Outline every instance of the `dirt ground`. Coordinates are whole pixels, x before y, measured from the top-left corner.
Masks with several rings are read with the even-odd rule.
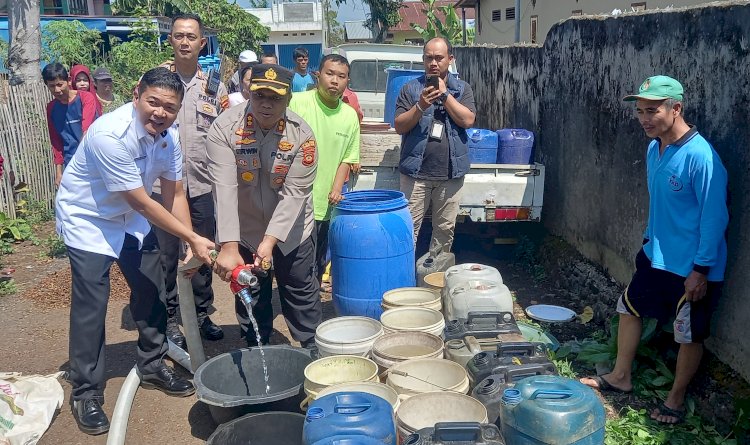
[[[19,371],[25,374],[46,374],[68,370],[68,324],[70,276],[67,258],[43,259],[40,255],[42,247],[26,243],[15,247],[15,253],[3,258],[3,266],[16,268],[14,276],[19,288],[18,294],[0,298],[0,354],[2,371]],[[477,242],[463,234],[456,242],[459,262],[477,261],[498,266],[506,283],[517,294],[517,302],[523,307],[535,303],[563,304],[580,313],[585,305],[594,306],[595,316],[590,325],[546,326],[562,341],[589,336],[593,330],[606,328],[606,321],[611,314],[609,302],[618,291],[618,286],[599,272],[586,269],[585,263],[569,260],[563,262],[579,268],[578,272],[565,271],[565,266],[554,266],[555,258],[548,258],[545,267],[557,267],[558,272],[541,278],[532,264],[519,263],[517,249],[511,246],[499,247]],[[136,394],[128,425],[127,444],[203,444],[216,428],[206,406],[193,397],[173,398],[159,392],[140,389]],[[135,362],[135,344],[137,336],[128,308],[128,288],[121,276],[114,270],[112,293],[107,313],[106,382],[104,410],[111,416],[122,383]],[[704,410],[718,418],[732,419],[731,394],[748,392],[748,385],[743,382],[734,387],[717,383],[716,372],[728,373],[727,381],[733,382],[732,373],[714,358],[710,358],[698,378],[701,390],[697,393],[705,402]],[[233,298],[226,283],[214,280],[215,310],[210,316],[226,332],[223,341],[204,343],[208,358],[244,346],[233,311]],[[78,430],[69,408],[70,384],[61,380],[66,397],[61,409],[39,443],[43,445],[72,444],[105,444],[108,436],[89,437]],[[271,340],[274,344],[293,343],[277,304],[274,335]],[[639,405],[634,396],[626,395],[605,400],[609,416],[613,416],[626,404]],[[329,295],[323,294],[325,319],[334,317]]]

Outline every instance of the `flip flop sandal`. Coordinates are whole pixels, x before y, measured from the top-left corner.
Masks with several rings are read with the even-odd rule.
[[[664,416],[671,417],[677,419],[675,422],[668,422],[660,421],[656,419],[652,416],[652,420],[662,424],[672,425],[676,425],[681,423],[685,420],[686,412],[683,408],[683,410],[674,409],[670,408],[663,403],[657,407],[658,413],[656,417],[660,416]]]
[[[626,390],[613,386],[602,377],[597,375],[598,376],[589,376],[584,378],[593,380],[596,382],[598,387],[592,389],[597,389],[601,391],[605,391],[612,392],[627,394],[632,392],[632,390]]]

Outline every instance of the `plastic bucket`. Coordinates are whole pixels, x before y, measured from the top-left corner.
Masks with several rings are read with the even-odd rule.
[[[214,433],[207,439],[207,445],[263,445],[274,443],[289,445],[302,445],[303,426],[305,418],[302,414],[286,412],[268,412],[262,413],[250,414],[220,425]]]
[[[444,345],[441,338],[432,334],[421,332],[396,332],[387,334],[374,341],[372,352],[372,360],[379,365],[381,373],[396,364],[411,359],[434,358],[443,358]]]
[[[345,193],[344,198],[334,209],[329,232],[333,289],[332,299],[337,315],[359,315],[378,319],[382,311],[381,305],[383,293],[393,289],[415,285],[415,262],[412,219],[407,206],[408,202],[402,192],[390,190],[366,190]]]
[[[465,394],[470,390],[469,378],[466,370],[460,365],[452,361],[443,359],[414,359],[395,364],[387,372],[386,384],[395,389],[400,395],[411,396],[423,393],[437,391],[447,391]]]
[[[415,395],[403,401],[396,415],[397,428],[401,443],[404,443],[407,436],[423,428],[431,427],[440,422],[472,422],[487,423],[487,411],[482,403],[467,395],[453,392],[432,392]]]
[[[397,410],[400,404],[400,400],[397,392],[392,388],[385,384],[377,382],[358,382],[354,383],[347,383],[330,386],[322,390],[318,394],[318,398],[328,395],[340,392],[362,392],[371,394],[382,398],[391,404],[394,412]]]
[[[334,355],[352,355],[367,356],[370,352],[373,342],[383,334],[383,328],[380,322],[371,318],[351,316],[334,318],[320,324],[316,330],[315,341],[321,357],[326,357]]]
[[[442,336],[445,325],[445,321],[442,314],[438,311],[432,309],[417,307],[400,307],[383,312],[381,319],[385,333],[389,333],[403,331],[417,331],[426,332],[438,336]]]
[[[304,370],[304,390],[308,397],[299,405],[303,409],[309,401],[317,398],[320,391],[330,386],[345,383],[371,381],[378,382],[378,367],[376,363],[364,357],[352,355],[337,355],[319,359],[309,364]]]
[[[441,292],[445,286],[445,272],[437,272],[426,275],[423,280],[425,287]]]
[[[396,103],[401,90],[406,83],[413,79],[424,75],[424,70],[394,69],[387,69],[386,91],[384,109],[384,122],[389,123],[393,128],[395,117]]]
[[[217,424],[221,424],[250,412],[297,410],[305,375],[304,370],[312,361],[307,350],[283,345],[263,346],[268,372],[270,391],[266,392],[266,385],[260,351],[258,347],[240,349],[221,354],[208,360],[196,370],[194,377],[197,398],[208,405],[212,417]]]
[[[406,287],[396,289],[386,292],[383,296],[383,301],[381,305],[384,310],[388,310],[398,307],[423,307],[439,311],[442,309],[441,295],[432,290],[420,287]]]

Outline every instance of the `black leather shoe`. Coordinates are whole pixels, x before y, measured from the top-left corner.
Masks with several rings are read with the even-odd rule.
[[[305,349],[309,352],[311,357],[313,360],[317,360],[319,357],[319,351],[316,343],[315,342],[314,338],[306,342],[302,343],[301,342],[301,347]]]
[[[250,347],[254,347],[258,346],[257,338],[256,337],[254,333],[249,336],[246,336],[247,346]],[[270,339],[268,337],[262,336],[261,337],[261,346],[265,346],[269,344],[270,343]]]
[[[224,333],[222,329],[214,323],[212,321],[208,316],[202,317],[199,316],[200,323],[199,324],[201,335],[204,338],[211,341],[217,341],[223,339]]]
[[[85,433],[91,435],[97,435],[105,433],[109,430],[110,424],[108,419],[99,401],[95,399],[86,399],[82,400],[74,400],[72,406],[72,413],[80,430]]]
[[[189,381],[178,376],[172,368],[164,365],[157,373],[141,375],[141,386],[145,389],[156,389],[172,396],[184,397],[192,395],[195,391],[193,384]]]
[[[184,336],[181,332],[178,324],[176,318],[168,318],[167,323],[166,331],[166,335],[167,339],[180,348],[187,351],[187,345],[186,340]]]

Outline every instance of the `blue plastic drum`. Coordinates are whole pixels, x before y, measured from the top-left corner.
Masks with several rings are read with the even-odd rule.
[[[346,193],[343,200],[334,209],[329,231],[329,243],[331,254],[331,268],[334,306],[338,316],[358,315],[379,319],[382,312],[381,303],[383,294],[392,289],[415,286],[415,261],[412,220],[404,194],[398,191],[386,190],[367,190]]]

